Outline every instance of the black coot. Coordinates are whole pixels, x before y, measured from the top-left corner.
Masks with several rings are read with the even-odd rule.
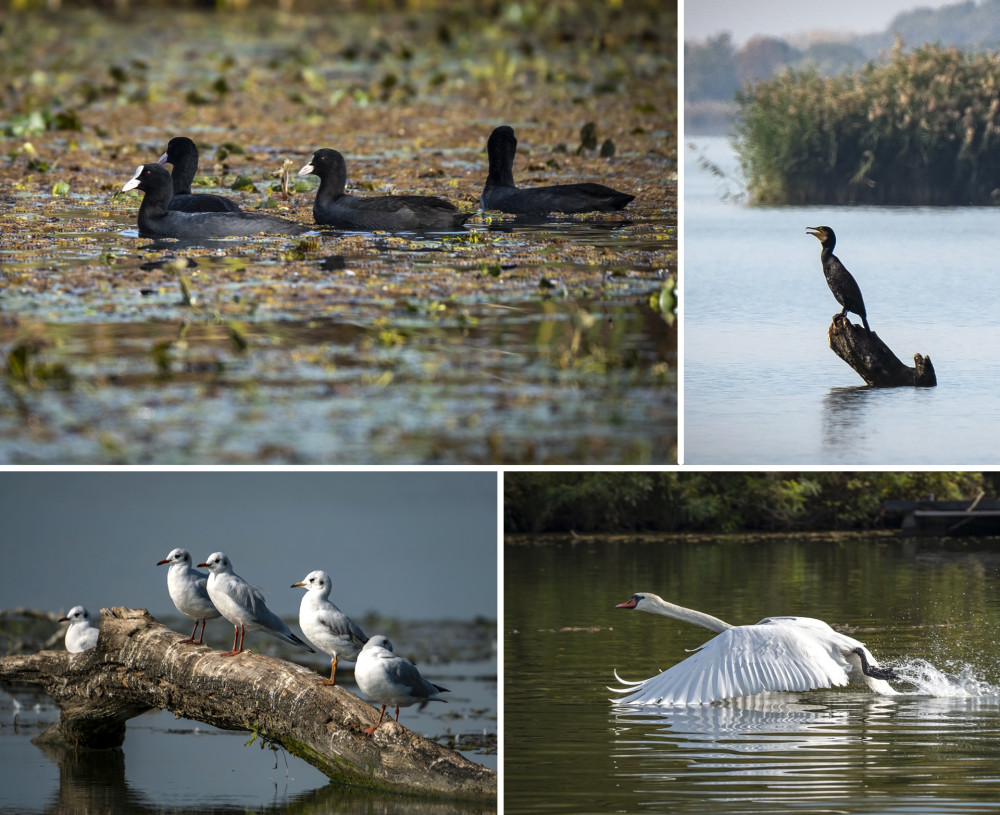
[[[542,215],[552,212],[579,213],[583,212],[621,210],[634,199],[633,195],[625,194],[597,183],[582,183],[521,189],[515,186],[512,172],[517,143],[513,129],[507,125],[495,128],[488,141],[489,173],[480,200],[481,209],[520,214]]]
[[[298,172],[299,176],[313,174],[321,178],[313,208],[314,220],[318,224],[359,231],[452,231],[458,229],[470,216],[461,212],[452,204],[438,197],[409,196],[356,197],[345,193],[346,165],[342,154],[333,149],[319,149],[313,155],[311,161]]]
[[[195,143],[188,137],[174,137],[168,143],[166,152],[157,160],[159,164],[172,163],[173,196],[168,208],[172,210],[187,212],[239,212],[240,208],[235,202],[222,196],[191,192],[191,185],[198,169],[199,155]]]
[[[243,212],[205,212],[195,213],[167,210],[171,197],[171,179],[166,169],[158,164],[144,164],[137,168],[135,176],[123,186],[122,191],[138,189],[145,193],[138,214],[138,226],[140,234],[144,237],[192,238],[217,238],[229,236],[245,236],[261,233],[284,234],[301,234],[306,228],[289,220],[271,215]]]

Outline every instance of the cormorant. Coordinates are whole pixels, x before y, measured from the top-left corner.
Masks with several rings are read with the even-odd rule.
[[[855,279],[833,253],[837,238],[832,228],[828,226],[809,227],[806,232],[820,240],[822,247],[821,258],[824,274],[829,287],[838,302],[843,308],[841,315],[845,317],[849,311],[860,316],[866,331],[871,332],[866,316],[866,311],[861,291]]]

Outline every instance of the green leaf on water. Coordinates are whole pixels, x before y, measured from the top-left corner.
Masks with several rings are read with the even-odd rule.
[[[227,324],[227,328],[234,350],[238,353],[243,353],[247,351],[249,347],[249,342],[246,336],[245,327],[240,322],[232,321]]]
[[[255,191],[256,189],[253,179],[247,175],[239,175],[234,181],[231,186],[231,190],[244,191]]]
[[[61,196],[65,196],[69,194],[70,186],[66,181],[57,181],[52,188],[52,197]]]
[[[672,325],[676,318],[677,299],[676,292],[676,279],[673,275],[669,275],[658,292],[651,293],[649,300],[649,304],[668,324]]]

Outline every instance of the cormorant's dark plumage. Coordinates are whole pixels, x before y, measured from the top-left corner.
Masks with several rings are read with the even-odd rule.
[[[828,284],[837,301],[843,308],[841,314],[846,317],[848,311],[860,316],[866,331],[871,331],[867,320],[865,307],[861,290],[855,279],[833,253],[836,242],[834,230],[828,226],[808,227],[806,232],[820,240],[822,246],[821,257],[824,274]]]

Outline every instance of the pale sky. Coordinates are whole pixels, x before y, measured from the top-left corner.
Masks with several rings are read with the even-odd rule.
[[[0,609],[21,606],[63,612],[80,603],[96,618],[101,608],[121,605],[149,609],[154,616],[175,613],[166,588],[166,568],[155,565],[175,547],[188,549],[197,564],[215,551],[227,552],[237,573],[265,590],[267,606],[290,621],[295,620],[303,590],[290,586],[316,568],[330,573],[334,591],[330,599],[351,616],[377,611],[392,618],[432,620],[497,617],[497,476],[490,472],[189,472],[185,471],[1,472],[0,482]]]
[[[936,8],[957,4],[958,0],[826,0],[768,0],[756,3],[743,0],[684,0],[684,39],[703,39],[728,30],[737,44],[741,44],[755,34],[788,37],[819,30],[824,32],[843,31],[856,34],[868,34],[884,30],[899,11],[917,8]]]

